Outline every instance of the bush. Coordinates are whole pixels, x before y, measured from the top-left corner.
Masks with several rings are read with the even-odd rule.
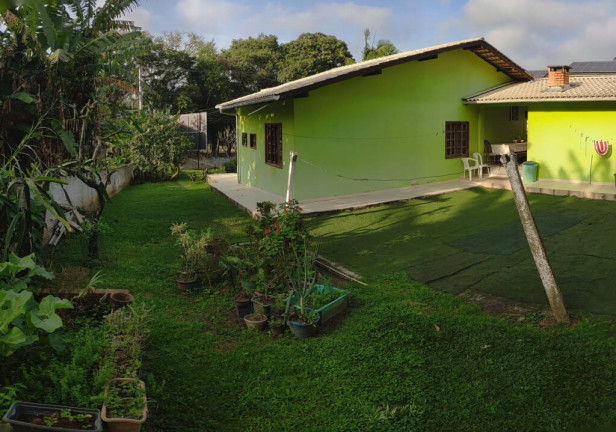
[[[155,180],[163,180],[169,178],[178,171],[182,161],[188,151],[192,148],[193,144],[187,136],[181,132],[177,116],[171,116],[167,111],[154,111],[148,115],[143,111],[131,119],[129,130],[129,138],[123,143],[124,154],[136,168],[136,175],[144,179]]]
[[[224,168],[226,173],[236,173],[237,171],[237,158],[233,158],[233,159],[223,164]]]

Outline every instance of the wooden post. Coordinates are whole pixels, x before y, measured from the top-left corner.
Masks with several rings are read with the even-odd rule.
[[[523,228],[533,256],[537,268],[545,290],[554,316],[557,322],[569,324],[569,318],[565,308],[562,296],[557,286],[543,243],[536,226],[518,170],[517,159],[516,154],[501,155],[501,161],[506,167],[507,174],[511,185],[514,198],[520,217]]]
[[[293,198],[294,179],[295,171],[295,166],[297,158],[297,152],[290,152],[290,159],[288,176],[288,180],[286,198],[286,202],[291,202]]]

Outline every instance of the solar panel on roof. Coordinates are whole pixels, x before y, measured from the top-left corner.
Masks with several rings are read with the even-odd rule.
[[[593,61],[591,62],[575,62],[570,64],[572,74],[579,73],[616,73],[616,61]]]

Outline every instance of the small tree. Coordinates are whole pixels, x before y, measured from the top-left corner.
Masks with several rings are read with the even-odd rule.
[[[130,161],[134,164],[140,177],[155,180],[167,179],[176,175],[187,152],[192,148],[193,144],[189,138],[181,132],[177,116],[171,116],[167,111],[154,111],[149,114],[142,112],[133,117],[129,129],[129,138],[124,142],[125,154]]]
[[[223,147],[225,150],[228,157],[231,157],[232,151],[236,144],[235,128],[229,126],[222,130],[217,133],[216,150],[215,154],[217,154],[219,148]]]

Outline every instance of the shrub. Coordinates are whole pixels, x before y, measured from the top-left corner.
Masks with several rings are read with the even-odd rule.
[[[177,172],[186,153],[191,149],[193,144],[187,136],[181,132],[177,116],[171,116],[167,111],[154,111],[148,114],[143,111],[131,119],[129,130],[129,138],[123,143],[124,154],[137,169],[136,175],[144,179],[157,180],[167,179]]]
[[[223,164],[225,172],[228,173],[236,173],[237,171],[237,158],[233,158],[233,159]]]

